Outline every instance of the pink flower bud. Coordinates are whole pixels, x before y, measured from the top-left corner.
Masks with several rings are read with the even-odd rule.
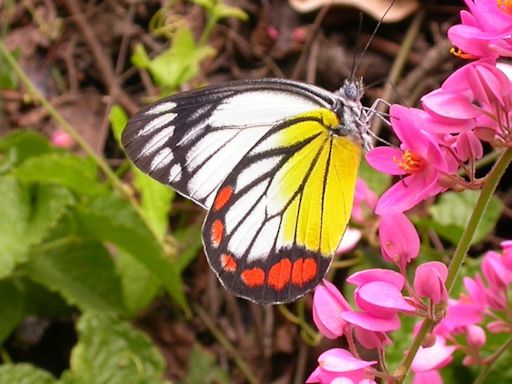
[[[403,213],[399,213],[391,215],[385,215],[381,217],[379,228],[379,235],[381,246],[381,253],[386,260],[394,263],[403,267],[413,259],[418,256],[420,245],[419,237],[413,225]]]
[[[448,272],[446,265],[439,262],[430,262],[420,265],[416,270],[414,281],[414,287],[418,295],[422,297],[427,297],[431,299],[434,304],[438,304],[443,301],[447,301],[447,291],[444,283],[446,280]]]
[[[463,131],[457,136],[456,147],[457,153],[460,160],[465,161],[469,160],[474,161],[481,158],[483,155],[483,149],[481,141],[476,136],[472,131]]]
[[[504,321],[499,320],[491,322],[487,325],[487,329],[492,333],[494,334],[499,333],[511,333],[512,331],[512,325]]]
[[[484,329],[477,325],[469,325],[466,329],[466,336],[467,344],[474,349],[479,350],[486,342],[486,335]]]
[[[512,240],[508,240],[501,243],[502,248],[503,252],[503,263],[511,272],[512,270]]]
[[[330,339],[334,339],[342,335],[347,324],[345,320],[340,316],[343,311],[350,311],[351,309],[349,304],[335,286],[331,283],[324,279],[322,283],[318,285],[314,292],[313,303],[313,319],[320,332],[326,337]]]

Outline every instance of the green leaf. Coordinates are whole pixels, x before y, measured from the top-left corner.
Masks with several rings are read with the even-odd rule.
[[[432,223],[435,230],[440,236],[456,245],[462,234],[472,212],[476,204],[480,192],[467,190],[461,193],[453,192],[447,192],[441,195],[437,203],[430,208],[430,213],[432,217]],[[475,244],[483,240],[486,236],[492,232],[501,214],[503,207],[502,202],[493,195],[476,231],[470,244]]]
[[[48,372],[28,364],[22,363],[20,364],[6,364],[0,365],[0,383],[25,384],[56,384],[57,382],[55,378]]]
[[[128,117],[123,108],[118,105],[114,105],[111,109],[109,116],[109,120],[111,127],[115,139],[119,144],[121,141],[121,134],[128,121]]]
[[[226,18],[235,18],[242,21],[248,21],[249,17],[243,10],[237,7],[233,7],[220,3],[213,8],[213,12],[215,19],[220,20]]]
[[[175,196],[175,192],[169,187],[159,182],[132,166],[134,174],[134,185],[141,195],[141,208],[147,220],[159,236],[160,239],[163,239],[168,229],[168,217],[171,207],[172,202]]]
[[[120,321],[111,316],[100,315],[99,313],[85,313],[78,322],[77,326],[79,341],[72,351],[71,358],[71,369],[63,374],[62,383],[89,384],[160,384],[165,382],[162,378],[165,366],[164,360],[157,349],[146,335],[132,327],[129,323]]]
[[[389,186],[391,182],[391,178],[389,175],[379,172],[374,169],[363,159],[362,159],[359,170],[359,176],[367,183],[368,187],[372,190],[378,195],[382,194]]]
[[[15,265],[26,260],[30,247],[41,242],[56,223],[74,201],[73,197],[69,191],[58,186],[36,186],[30,190],[11,176],[0,177],[0,218],[0,274],[0,278],[8,276],[11,272]]]
[[[12,173],[20,179],[27,182],[55,183],[73,190],[80,194],[91,195],[100,194],[106,190],[105,186],[99,183],[97,167],[93,160],[89,158],[83,158],[67,153],[53,153],[29,158],[18,167]]]
[[[122,299],[120,280],[111,257],[107,251],[100,243],[91,241],[85,242],[71,240],[67,243],[61,242],[50,243],[42,246],[35,251],[35,255],[25,264],[21,268],[22,273],[31,279],[53,291],[60,293],[68,303],[75,305],[83,311],[91,310],[126,313]]]
[[[149,66],[151,61],[145,50],[144,46],[141,44],[137,44],[134,49],[134,52],[131,57],[131,61],[134,66],[140,69],[147,69]]]
[[[145,224],[135,212],[130,204],[120,197],[113,195],[107,195],[94,199],[91,204],[75,211],[80,233],[99,240],[111,242],[129,254],[148,270],[151,274],[157,278],[176,302],[186,309],[187,305],[183,290],[181,277],[171,259],[166,255],[162,246],[148,229]]]
[[[217,364],[215,356],[201,347],[197,344],[195,344],[188,359],[188,369],[187,374],[181,383],[184,384],[208,384],[229,383],[231,381],[225,371]]]
[[[21,320],[23,313],[23,295],[14,283],[8,280],[2,280],[0,283],[0,301],[2,308],[2,316],[0,316],[0,345],[6,339]]]
[[[52,318],[66,316],[70,316],[71,314],[76,312],[76,308],[68,304],[61,295],[56,292],[52,292],[46,287],[33,281],[26,277],[18,276],[16,281],[20,286],[23,293],[24,305],[24,316],[31,316]]]
[[[149,305],[158,292],[161,285],[159,281],[148,269],[135,258],[121,249],[120,248],[115,258],[117,268],[121,277],[124,300],[130,314],[134,316]]]
[[[174,237],[178,240],[179,245],[178,246],[179,248],[177,252],[178,256],[176,262],[176,266],[180,273],[195,259],[199,251],[202,247],[201,228],[197,226],[191,226],[187,228],[178,232],[173,233]]]
[[[169,90],[175,90],[181,85],[193,79],[199,73],[199,65],[202,60],[214,54],[215,51],[210,47],[206,46],[198,46],[191,31],[188,27],[183,27],[176,32],[173,39],[171,48],[165,51],[150,61],[147,67],[157,85],[167,88]]]
[[[33,156],[37,156],[54,151],[51,147],[47,139],[35,131],[25,130],[17,130],[0,138],[0,173],[4,173],[10,169],[20,164],[28,158]]]

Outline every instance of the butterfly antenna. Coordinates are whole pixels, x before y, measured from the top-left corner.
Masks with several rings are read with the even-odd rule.
[[[383,21],[385,17],[393,6],[396,0],[392,0],[389,5],[388,7],[378,22],[366,44],[360,54],[356,64],[353,72],[353,76],[355,76],[355,74],[361,63],[362,59],[364,55],[368,49]]]
[[[349,77],[350,82],[353,82],[355,77],[356,65],[356,58],[358,57],[357,52],[357,48],[359,45],[359,41],[356,42],[356,51],[353,56],[353,60],[350,75],[350,79]],[[360,37],[362,32],[362,28],[363,16],[362,12],[359,12],[359,19],[357,37],[357,41]]]

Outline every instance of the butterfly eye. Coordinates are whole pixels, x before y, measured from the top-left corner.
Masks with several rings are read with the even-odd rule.
[[[343,88],[343,91],[346,97],[351,100],[357,100],[359,93],[358,89],[356,85],[352,83],[347,83],[349,84],[345,84]]]

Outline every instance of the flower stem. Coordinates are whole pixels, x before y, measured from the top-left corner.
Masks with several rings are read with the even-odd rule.
[[[508,148],[501,155],[488,175],[479,196],[476,204],[470,217],[455,251],[449,266],[446,287],[449,293],[453,288],[456,277],[463,263],[468,250],[471,244],[471,241],[492,196],[499,182],[505,171],[512,161],[512,148]],[[398,379],[399,384],[403,382],[409,370],[413,360],[419,348],[427,335],[431,330],[434,324],[433,320],[427,318],[422,324],[420,329],[416,335],[410,348],[399,367],[395,370],[394,374]]]

